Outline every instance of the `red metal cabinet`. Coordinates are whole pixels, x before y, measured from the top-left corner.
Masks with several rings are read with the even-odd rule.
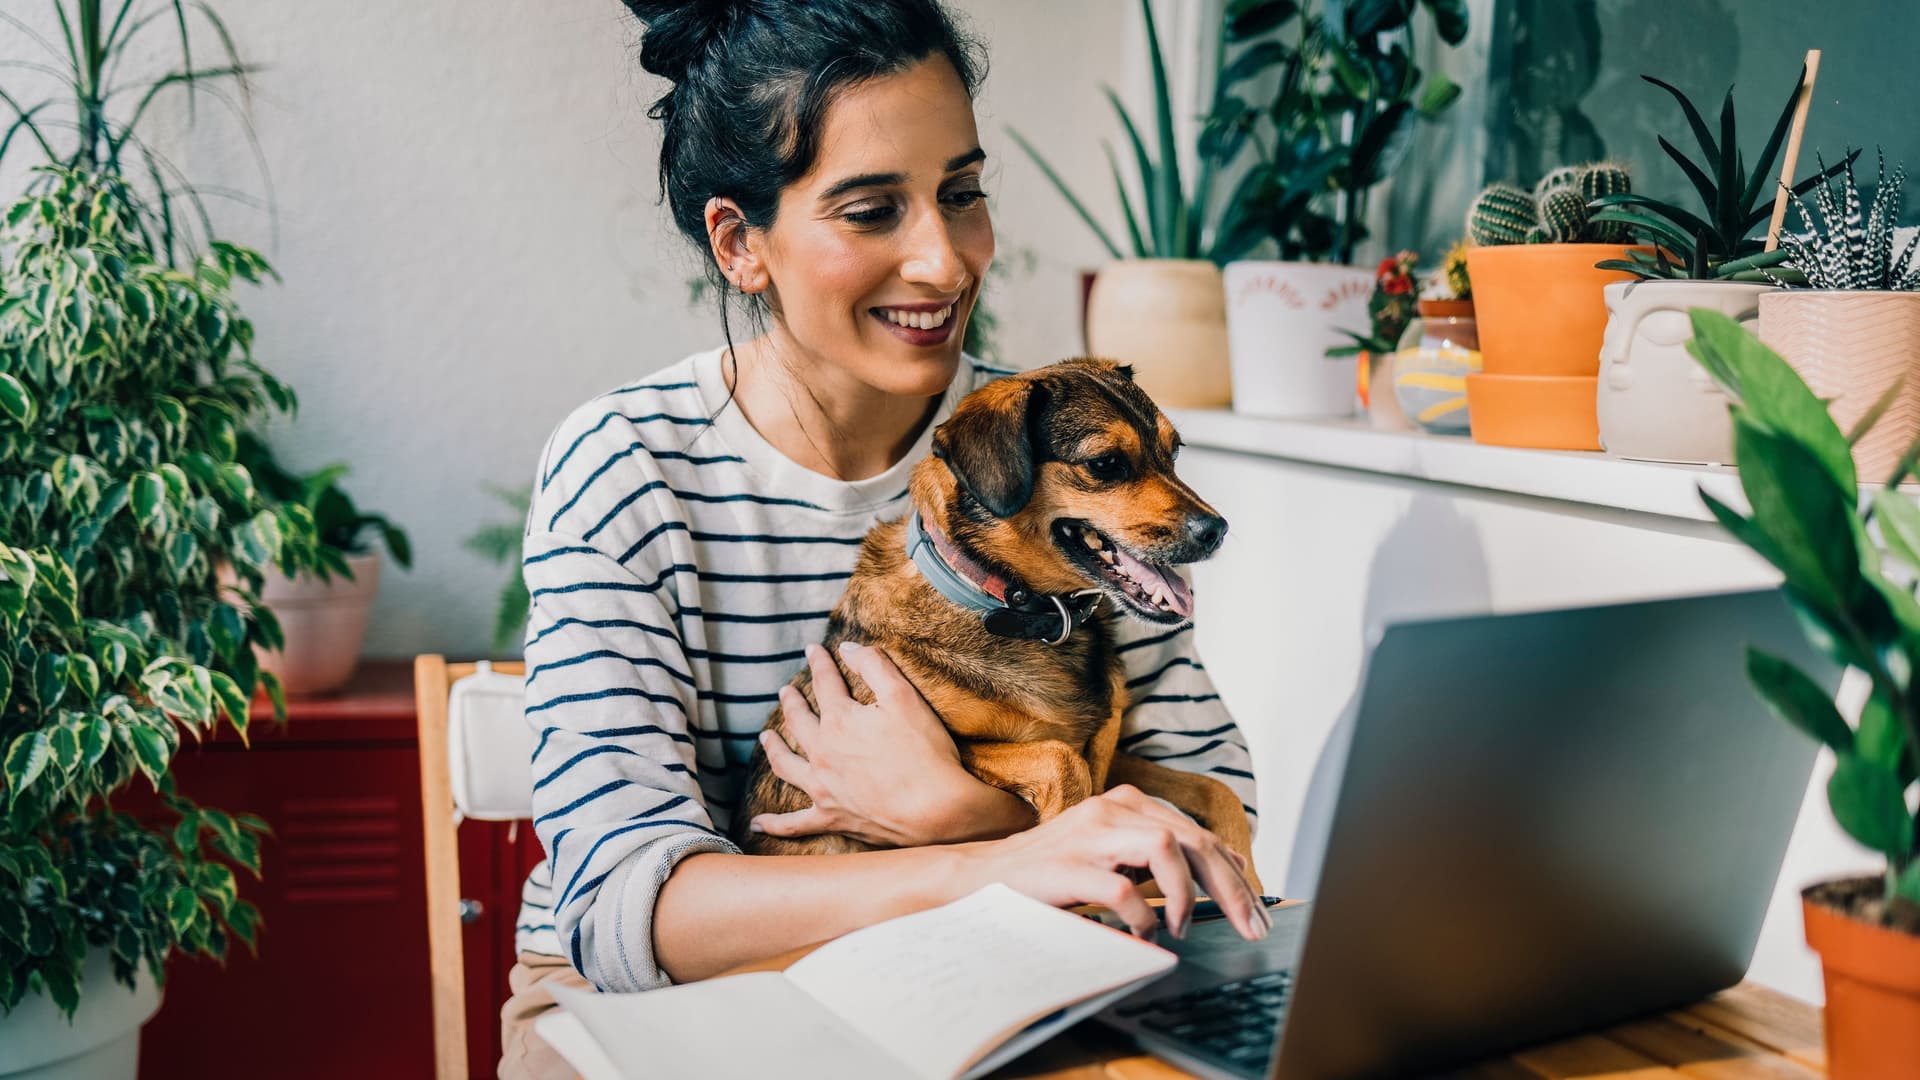
[[[416,722],[409,661],[370,661],[339,696],[291,702],[285,730],[256,713],[252,750],[227,736],[183,748],[172,770],[181,791],[207,806],[259,814],[276,832],[262,847],[263,879],[242,878],[242,893],[263,910],[259,957],[236,945],[224,965],[177,957],[171,965],[161,1011],[142,1032],[141,1080],[271,1076],[284,1080],[431,1076],[433,1063]],[[530,827],[468,821],[460,829],[461,895],[481,901],[481,915],[465,927],[469,1061],[473,1077],[493,1077],[499,1054],[498,1011],[506,996],[519,891],[527,869],[542,856]],[[151,800],[136,793],[124,801],[135,809]]]

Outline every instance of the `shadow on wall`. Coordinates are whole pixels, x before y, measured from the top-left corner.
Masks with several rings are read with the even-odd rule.
[[[1488,612],[1492,610],[1490,575],[1479,529],[1460,509],[1454,498],[1415,493],[1405,512],[1383,538],[1370,565],[1363,614],[1363,663],[1356,685],[1322,747],[1311,778],[1285,876],[1277,885],[1287,898],[1308,898],[1315,895],[1340,781],[1345,765],[1372,647],[1390,623]]]

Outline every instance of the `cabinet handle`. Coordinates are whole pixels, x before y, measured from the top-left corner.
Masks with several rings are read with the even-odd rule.
[[[480,901],[469,898],[462,898],[459,902],[459,919],[464,924],[470,924],[476,922],[484,912],[484,906]]]

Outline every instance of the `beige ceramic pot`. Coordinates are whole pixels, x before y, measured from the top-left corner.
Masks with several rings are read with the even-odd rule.
[[[324,693],[344,685],[356,669],[380,575],[379,554],[371,552],[346,557],[354,576],[352,580],[337,576],[324,582],[308,574],[291,580],[272,567],[266,572],[261,597],[279,621],[286,642],[283,651],[256,651],[261,667],[280,677],[288,694],[296,696]]]
[[[1843,431],[1850,431],[1894,382],[1904,376],[1908,379],[1889,409],[1852,451],[1861,483],[1882,483],[1920,429],[1920,316],[1920,293],[1840,290],[1774,290],[1759,297],[1759,337],[1793,367],[1817,396],[1831,401],[1832,416]]]
[[[1087,342],[1092,355],[1132,365],[1137,383],[1162,407],[1223,408],[1232,401],[1224,295],[1220,271],[1212,262],[1199,260],[1142,259],[1113,262],[1098,272],[1088,303]]]
[[[1747,323],[1756,318],[1761,295],[1776,288],[1766,284],[1691,280],[1617,282],[1603,287],[1608,318],[1601,347],[1597,407],[1600,442],[1609,455],[1625,458],[1696,464],[1728,464],[1733,462],[1733,432],[1727,397],[1686,348],[1692,337],[1689,309],[1703,306]]]

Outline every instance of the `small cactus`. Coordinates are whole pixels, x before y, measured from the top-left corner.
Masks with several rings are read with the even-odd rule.
[[[1476,245],[1506,245],[1526,242],[1527,231],[1537,223],[1538,218],[1534,199],[1525,191],[1511,184],[1495,183],[1486,188],[1470,207],[1466,222],[1469,239]]]
[[[1581,185],[1587,166],[1570,165],[1556,168],[1548,172],[1534,187],[1533,194],[1537,203],[1542,202],[1550,192],[1563,188],[1577,188]]]
[[[1624,165],[1613,162],[1598,162],[1588,167],[1581,180],[1580,189],[1589,204],[1601,198],[1630,192],[1631,188],[1628,172]],[[1587,229],[1588,238],[1596,242],[1623,243],[1632,237],[1630,227],[1620,222],[1589,222]]]
[[[1540,227],[1550,243],[1571,243],[1580,241],[1587,225],[1587,201],[1577,188],[1565,187],[1551,190],[1539,201]]]

